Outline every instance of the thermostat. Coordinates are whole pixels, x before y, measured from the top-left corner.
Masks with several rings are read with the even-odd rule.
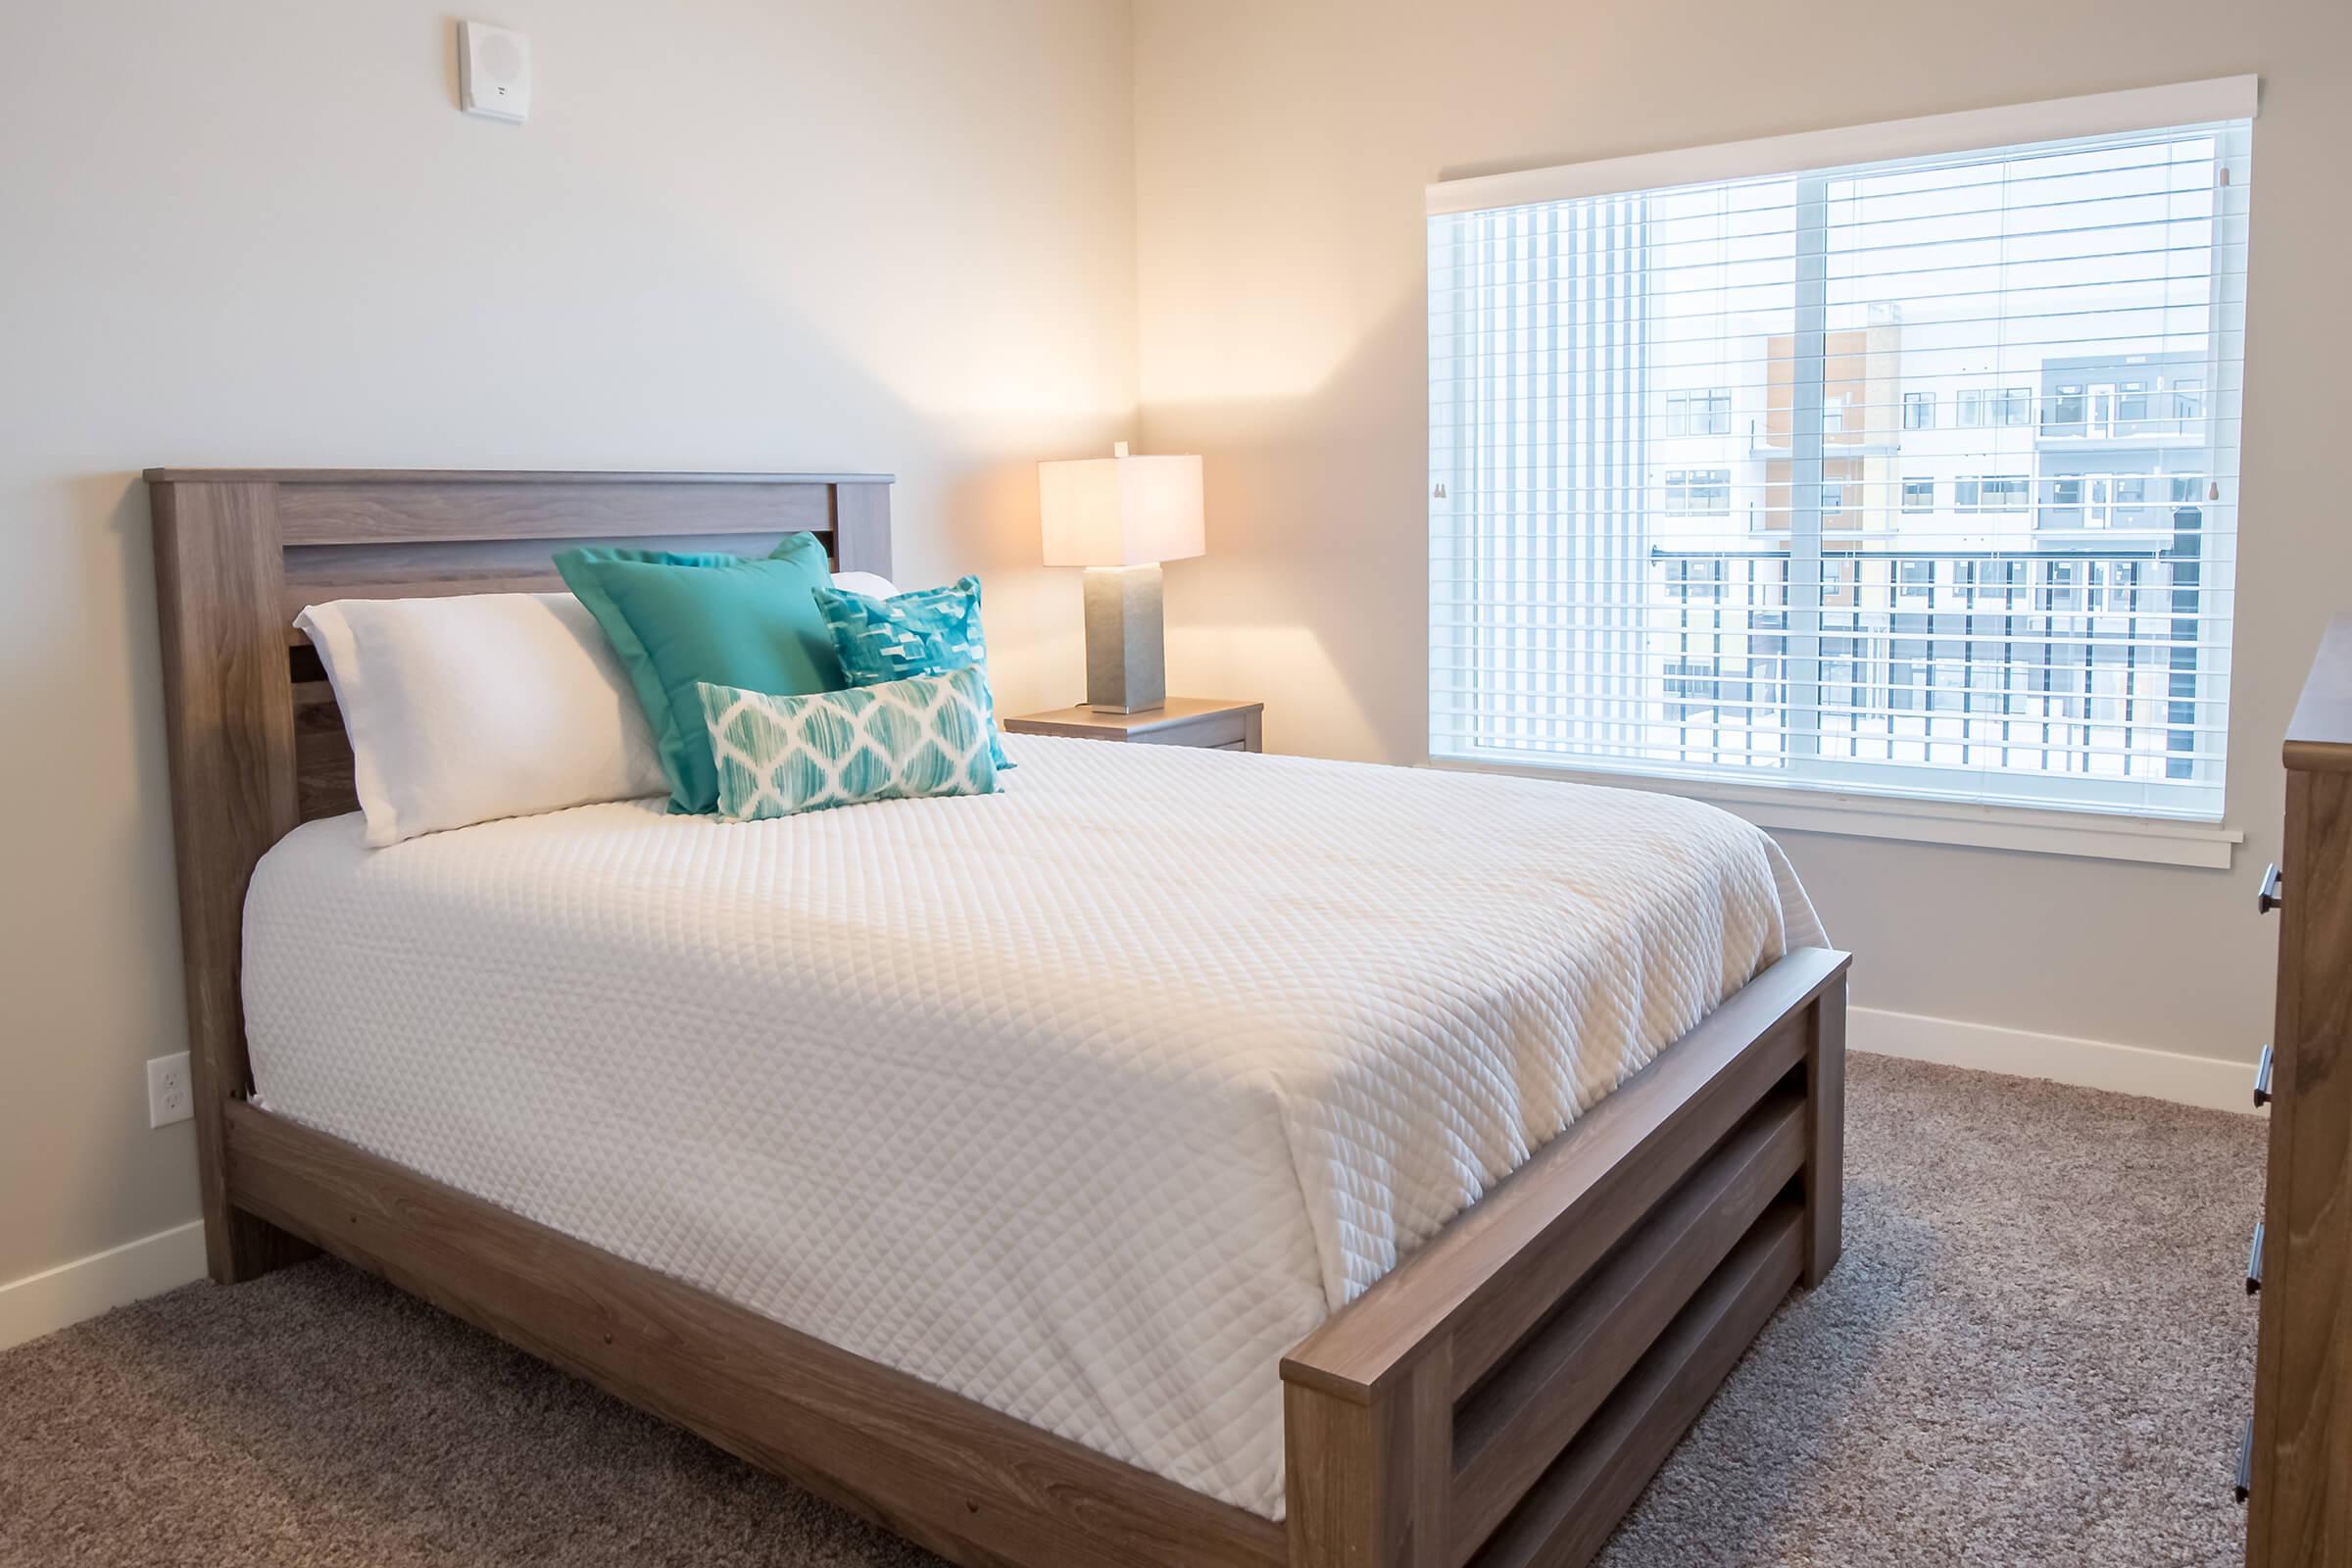
[[[527,39],[518,32],[469,20],[458,23],[461,100],[466,113],[520,123],[528,117],[531,87],[530,58]]]

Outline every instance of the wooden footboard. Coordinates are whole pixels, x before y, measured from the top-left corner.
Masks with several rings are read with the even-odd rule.
[[[1292,1568],[1571,1568],[1592,1558],[1792,1285],[1818,1282],[1837,1261],[1841,1224],[1844,954],[1804,949],[1768,970],[1363,1297],[1299,1345],[1283,1363]]]

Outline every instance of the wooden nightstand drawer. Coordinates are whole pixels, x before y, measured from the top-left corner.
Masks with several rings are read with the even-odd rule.
[[[1159,709],[1134,713],[1102,712],[1083,707],[1023,715],[1004,721],[1005,731],[1152,745],[1174,746],[1256,753],[1262,750],[1262,704],[1172,697]]]
[[[1249,749],[1249,731],[1255,718],[1254,710],[1247,715],[1237,710],[1192,717],[1173,719],[1146,730],[1129,734],[1124,738],[1134,744],[1170,745],[1211,749]]]

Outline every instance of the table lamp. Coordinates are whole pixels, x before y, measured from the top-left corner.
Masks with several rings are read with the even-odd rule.
[[[1200,556],[1204,550],[1201,458],[1195,456],[1130,456],[1123,441],[1109,458],[1042,462],[1039,468],[1045,564],[1085,567],[1087,705],[1100,711],[1134,712],[1157,709],[1166,702],[1161,562]]]

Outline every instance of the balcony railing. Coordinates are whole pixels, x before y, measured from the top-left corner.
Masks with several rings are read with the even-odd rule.
[[[1911,548],[1824,553],[1817,584],[1790,581],[1786,552],[1748,548],[1652,549],[1643,662],[1654,697],[1637,750],[1655,760],[1774,767],[1795,752],[1823,760],[2005,769],[2145,780],[2196,778],[2219,739],[2201,720],[2200,673],[2207,667],[2203,577],[2194,528],[2170,534],[2171,544],[2119,542],[2054,552]]]

